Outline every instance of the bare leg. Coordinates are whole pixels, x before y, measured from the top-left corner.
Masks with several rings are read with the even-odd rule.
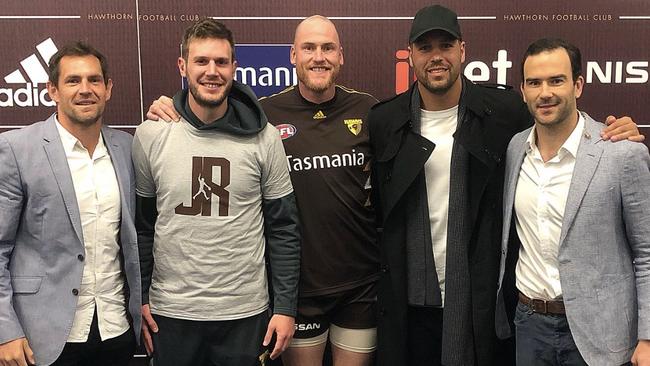
[[[285,350],[282,355],[282,359],[284,366],[322,366],[324,352],[326,344],[324,343],[319,345],[303,347],[290,347]]]
[[[331,346],[332,351],[333,365],[336,366],[370,366],[374,356],[374,352],[364,353],[354,352],[342,349],[334,345]]]

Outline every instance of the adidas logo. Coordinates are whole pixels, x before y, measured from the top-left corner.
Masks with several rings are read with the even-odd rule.
[[[313,119],[322,119],[326,118],[326,116],[320,109],[313,117]]]
[[[0,107],[13,107],[54,106],[55,104],[49,97],[45,84],[48,80],[48,74],[45,68],[49,63],[50,59],[58,50],[52,39],[48,38],[36,46],[38,52],[31,55],[19,62],[22,69],[18,68],[4,77],[4,81],[8,84],[23,84],[24,87],[15,89],[9,88],[0,88]],[[39,90],[39,84],[43,86]]]

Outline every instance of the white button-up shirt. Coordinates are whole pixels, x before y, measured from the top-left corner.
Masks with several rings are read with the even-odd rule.
[[[78,253],[83,255],[84,267],[75,316],[68,342],[86,342],[96,307],[100,335],[102,340],[113,338],[125,333],[129,329],[124,290],[124,277],[120,263],[120,248],[118,242],[121,214],[121,204],[119,188],[113,165],[101,135],[92,156],[79,140],[64,128],[57,120],[56,125],[61,138],[72,178],[81,220],[85,253]]]
[[[574,168],[576,156],[585,124],[583,116],[579,114],[579,120],[574,130],[561,147],[556,155],[545,163],[536,145],[535,127],[533,128],[527,140],[526,154],[519,175],[515,196],[516,229],[522,244],[516,268],[516,283],[518,290],[530,298],[549,300],[562,299],[562,293],[558,266],[559,245],[565,208]]]

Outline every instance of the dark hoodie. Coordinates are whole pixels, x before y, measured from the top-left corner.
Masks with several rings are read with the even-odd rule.
[[[270,294],[274,314],[281,314],[295,317],[297,308],[298,282],[300,268],[300,238],[297,211],[294,194],[291,193],[281,198],[275,199],[263,199],[264,232],[266,239],[266,256],[268,263]],[[198,130],[217,130],[237,135],[251,135],[259,133],[267,126],[267,119],[252,90],[246,85],[234,81],[227,100],[228,107],[224,116],[208,124],[204,124],[192,111],[188,102],[188,89],[181,90],[173,97],[174,107],[182,117]],[[157,218],[156,197],[146,197],[136,196],[136,223],[142,280],[143,305],[149,303],[149,290],[154,262],[153,251],[153,239],[155,235],[155,223]]]
[[[188,98],[189,93],[187,89],[180,90],[173,98],[174,107],[181,116],[188,121],[191,125],[200,130],[217,130],[238,135],[249,135],[259,133],[267,124],[267,119],[253,91],[247,86],[236,81],[233,81],[232,87],[229,93],[227,101],[228,107],[224,116],[212,122],[207,124],[201,121],[192,111],[189,105]]]

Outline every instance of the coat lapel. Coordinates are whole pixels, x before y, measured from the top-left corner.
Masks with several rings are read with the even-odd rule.
[[[79,210],[73,183],[64,148],[55,123],[55,115],[53,114],[46,122],[44,130],[42,143],[48,159],[49,164],[55,178],[63,199],[65,207],[70,219],[75,232],[80,243],[83,244],[83,234]]]
[[[569,229],[572,225],[578,210],[588,187],[594,175],[603,152],[603,150],[596,144],[601,141],[600,135],[601,125],[593,120],[585,114],[585,128],[578,150],[571,183],[569,190],[565,208],[560,241],[559,245],[561,247]]]
[[[460,126],[454,135],[454,141],[466,149],[470,156],[471,162],[471,168],[468,173],[470,216],[472,228],[476,220],[486,187],[501,162],[512,132],[503,129],[502,126],[509,126],[508,121],[500,121],[498,116],[493,116],[492,107],[488,106],[476,89],[478,87],[464,79],[463,88],[464,88],[460,104],[464,109],[459,117],[463,121],[459,120]]]
[[[399,201],[403,195],[420,172],[422,172],[424,165],[431,154],[435,146],[431,141],[411,131],[407,131],[404,136],[402,148],[398,151],[394,161],[394,169],[390,176],[386,177],[387,182],[385,186],[386,192],[386,200],[384,209],[387,216]]]
[[[432,142],[413,131],[413,124],[411,120],[410,103],[415,83],[408,93],[398,96],[399,102],[391,115],[387,116],[385,120],[390,121],[391,125],[383,139],[387,144],[376,158],[377,162],[385,162],[393,160],[392,169],[384,176],[379,178],[384,180],[383,185],[383,193],[382,210],[386,219],[393,209],[418,175],[423,169],[424,165],[431,154],[435,146]]]

